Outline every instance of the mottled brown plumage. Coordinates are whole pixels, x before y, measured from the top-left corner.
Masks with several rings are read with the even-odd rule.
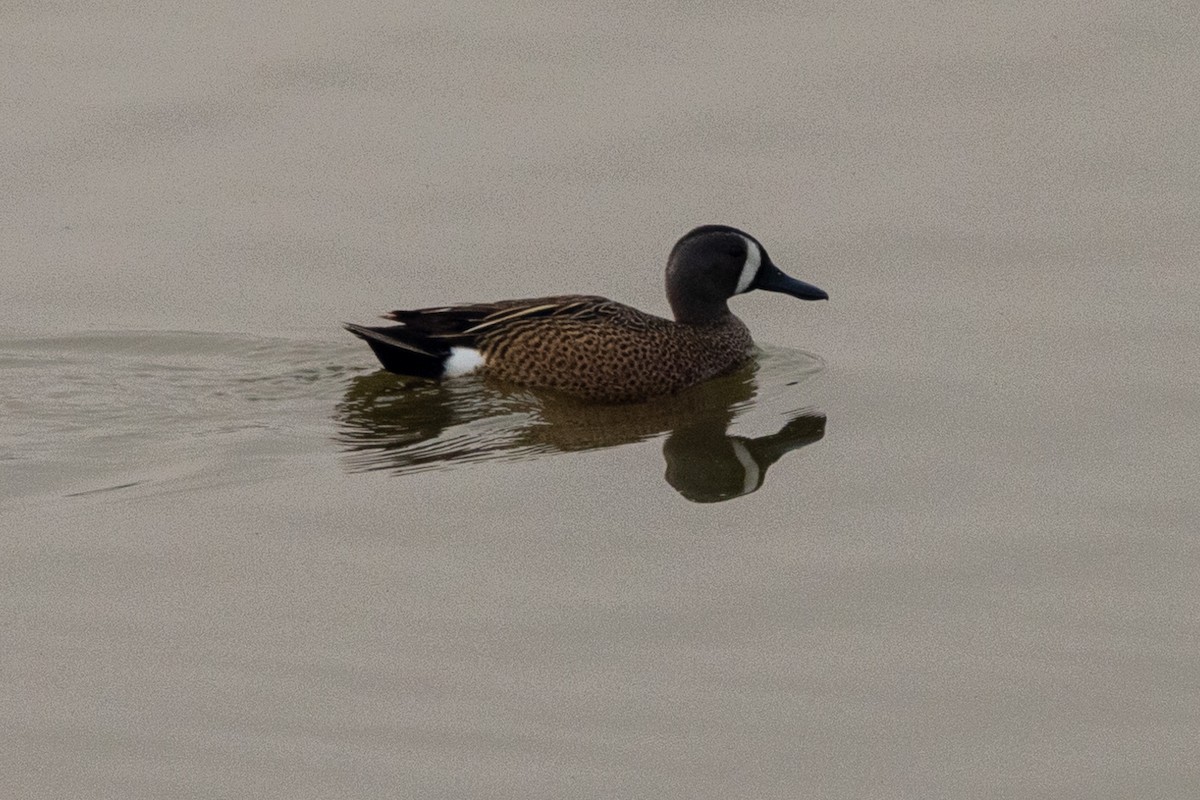
[[[676,319],[671,321],[598,296],[570,295],[390,312],[385,317],[399,324],[376,328],[347,324],[347,329],[367,341],[387,370],[430,378],[454,376],[463,365],[473,366],[481,355],[480,369],[488,375],[519,384],[553,389],[593,401],[624,402],[673,393],[733,369],[748,357],[754,345],[747,327],[728,310],[727,299],[754,288],[782,291],[808,300],[827,297],[821,290],[787,277],[774,266],[760,244],[745,233],[723,226],[703,226],[684,236],[672,251],[667,270],[667,291]]]
[[[473,307],[465,316],[461,309],[396,312],[387,316],[411,327],[426,325],[440,331],[429,336],[452,345],[472,346],[484,356],[487,374],[515,383],[550,388],[595,401],[624,401],[671,393],[729,370],[746,359],[753,344],[748,328],[732,314],[706,325],[683,325],[601,297],[589,296],[565,296],[501,302]]]

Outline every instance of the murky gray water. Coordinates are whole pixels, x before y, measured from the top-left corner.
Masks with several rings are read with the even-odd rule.
[[[1200,255],[1199,12],[1189,4],[720,6],[612,10],[553,4],[367,4],[305,7],[13,5],[0,12],[5,99],[0,186],[0,588],[0,795],[7,797],[904,797],[1192,797],[1200,783],[1200,499]],[[377,372],[370,352],[336,326],[389,308],[575,291],[604,294],[663,314],[662,265],[676,236],[705,221],[740,225],[761,238],[781,267],[830,291],[828,305],[754,293],[734,301],[763,350],[744,370],[676,397],[624,408],[589,408],[526,390],[471,380],[423,386]]]

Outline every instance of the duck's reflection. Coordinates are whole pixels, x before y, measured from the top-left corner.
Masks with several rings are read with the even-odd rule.
[[[667,433],[663,446],[667,482],[684,497],[695,502],[718,502],[751,493],[763,485],[768,468],[787,453],[824,437],[825,415],[811,410],[793,411],[784,425],[774,434],[755,438],[728,435],[727,430],[737,416],[751,406],[758,389],[756,359],[736,372],[673,396],[632,405],[595,406],[550,394],[465,380],[436,383],[414,382],[383,372],[352,378],[338,408],[339,440],[348,452],[352,470],[384,470],[400,473],[448,467],[465,462],[494,459],[522,459],[550,453],[578,451],[629,444]]]
[[[774,434],[753,438],[726,435],[726,426],[715,422],[683,426],[673,430],[664,443],[663,452],[667,464],[665,476],[668,483],[687,499],[696,502],[719,502],[752,493],[763,485],[768,468],[786,453],[817,441],[824,437],[825,417],[822,413],[808,411],[799,413]]]

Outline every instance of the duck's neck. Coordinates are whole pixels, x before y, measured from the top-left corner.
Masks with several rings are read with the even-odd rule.
[[[668,291],[668,298],[675,320],[682,324],[701,326],[719,325],[727,322],[733,316],[727,304],[726,299],[712,300],[692,295],[684,297],[679,293]]]

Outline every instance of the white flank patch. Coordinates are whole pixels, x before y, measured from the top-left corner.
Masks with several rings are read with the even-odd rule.
[[[752,240],[747,237],[741,237],[746,241],[747,251],[746,260],[742,268],[734,294],[743,293],[748,290],[758,272],[762,259],[760,247]]]
[[[751,493],[758,488],[760,476],[760,469],[745,445],[739,439],[731,438],[730,440],[737,458],[744,470],[743,495]]]
[[[445,378],[462,376],[473,372],[485,364],[486,359],[479,351],[473,348],[456,346],[451,348],[450,355],[445,362],[443,376]]]

